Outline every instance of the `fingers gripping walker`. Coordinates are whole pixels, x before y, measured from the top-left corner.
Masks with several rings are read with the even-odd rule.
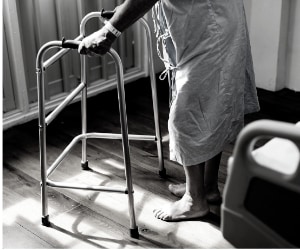
[[[48,210],[47,187],[65,188],[123,193],[128,195],[129,212],[130,222],[130,237],[139,238],[138,228],[136,224],[134,206],[133,190],[128,139],[137,140],[156,141],[157,145],[159,166],[159,175],[164,178],[166,174],[163,161],[162,142],[159,123],[156,83],[153,60],[153,55],[151,33],[148,23],[142,18],[140,20],[146,31],[149,56],[149,62],[155,125],[155,136],[145,135],[134,135],[128,134],[127,117],[126,113],[123,69],[121,60],[116,51],[112,49],[107,53],[113,58],[116,66],[117,80],[117,88],[119,103],[121,130],[121,134],[103,133],[87,133],[87,85],[86,68],[87,60],[86,56],[80,56],[81,66],[81,83],[45,118],[45,104],[44,73],[47,68],[63,56],[72,49],[77,49],[80,42],[85,36],[85,26],[88,20],[95,17],[99,18],[103,21],[104,13],[103,12],[92,12],[86,15],[82,20],[80,26],[80,35],[73,40],[52,41],[43,45],[40,49],[37,56],[36,63],[39,115],[39,143],[40,157],[41,181],[42,224],[45,226],[50,226]],[[75,185],[71,183],[53,181],[48,178],[56,169],[70,151],[78,142],[82,141],[82,158],[81,165],[83,170],[89,170],[86,151],[86,140],[91,138],[114,139],[122,139],[125,170],[126,187],[124,188],[101,186]],[[52,164],[49,168],[47,167],[46,146],[46,128],[56,117],[80,92],[81,94],[82,130],[82,134],[76,136]],[[44,63],[44,56],[47,51],[55,47],[63,48]]]

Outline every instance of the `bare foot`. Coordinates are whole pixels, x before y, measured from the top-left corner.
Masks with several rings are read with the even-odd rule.
[[[186,188],[186,184],[184,183],[180,183],[182,184],[170,184],[168,188],[170,192],[176,196],[181,198],[185,193]]]
[[[212,188],[206,187],[206,198],[209,203],[220,203],[222,200],[220,192],[217,186]],[[186,188],[186,184],[184,183],[180,183],[182,184],[170,184],[168,188],[171,193],[176,196],[181,198],[185,193]]]
[[[193,200],[190,195],[185,194],[179,201],[177,201],[170,206],[166,208],[153,210],[154,216],[158,219],[160,219],[166,221],[176,221],[187,220],[202,217],[208,214],[209,212],[209,207],[206,200],[202,201],[197,200],[197,201]]]

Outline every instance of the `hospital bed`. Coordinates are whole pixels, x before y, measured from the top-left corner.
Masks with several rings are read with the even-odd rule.
[[[235,145],[233,154],[228,163],[228,175],[225,186],[223,195],[224,199],[221,209],[221,229],[224,237],[236,247],[241,248],[281,248],[300,247],[300,122],[296,125],[284,122],[265,120],[259,120],[246,126],[239,135]],[[261,146],[255,146],[260,143],[264,145]]]

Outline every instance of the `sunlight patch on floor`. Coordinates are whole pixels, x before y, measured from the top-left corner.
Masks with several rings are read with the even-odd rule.
[[[186,245],[193,246],[213,246],[219,241],[223,240],[219,227],[214,226],[207,222],[199,220],[186,222],[171,223],[156,219],[153,214],[154,209],[171,205],[176,199],[172,199],[162,194],[154,194],[148,190],[147,183],[151,181],[159,181],[156,179],[147,179],[139,185],[134,184],[134,206],[137,224],[140,229],[150,232],[151,236],[158,238],[159,243],[161,238],[170,243],[169,245],[181,247]],[[122,248],[125,243],[118,238],[110,236],[109,231],[105,230],[105,224],[103,231],[97,231],[97,227],[92,224],[97,223],[100,225],[101,217],[97,218],[97,222],[90,221],[86,222],[83,214],[70,211],[65,213],[61,213],[56,217],[52,208],[54,204],[53,200],[49,200],[49,210],[50,220],[56,227],[56,228],[42,230],[51,230],[51,237],[62,237],[65,241],[66,235],[69,240],[63,242],[69,247],[84,247],[86,244],[97,247]],[[60,192],[102,216],[116,222],[129,229],[129,214],[128,195],[119,193],[103,192],[71,189],[59,189]],[[118,170],[117,174],[124,173],[123,164],[113,159],[103,159],[97,164],[91,164],[93,171],[81,171],[81,169],[76,169],[72,172],[64,171],[55,176],[64,182],[77,183],[82,183],[92,185],[102,185],[110,187],[125,187],[126,183],[124,179],[114,174]],[[25,216],[31,223],[40,225],[41,204],[34,200],[27,199],[5,210],[4,210],[6,226],[13,222],[17,215]],[[33,212],[27,215],[20,213],[20,208]],[[196,243],[191,240],[199,237],[203,244]],[[214,239],[210,239],[210,235],[214,235]],[[110,168],[114,168],[111,173],[109,171]],[[102,241],[107,242],[102,246]],[[77,238],[76,242],[72,239]],[[34,206],[36,208],[33,213]]]
[[[41,203],[40,203],[33,199],[29,198],[25,198],[25,199],[19,202],[18,202],[14,205],[7,208],[3,210],[2,216],[3,220],[3,224],[8,226],[13,224],[16,220],[17,217],[22,217],[34,224],[40,224],[41,216]],[[54,211],[53,209],[49,208],[49,213],[53,213]]]
[[[53,223],[53,228],[51,234],[57,239],[61,239],[60,242],[67,248],[117,248],[121,247],[118,241],[122,239],[121,235],[116,240],[116,235],[112,237],[109,230],[107,230],[108,225],[102,224],[103,228],[99,227],[96,222],[86,218],[83,214],[81,215],[78,213],[72,214],[66,213],[52,219]]]
[[[113,159],[105,159],[101,161],[103,161],[103,162],[110,165],[111,166],[121,170],[124,170],[125,168],[124,164],[117,161]]]

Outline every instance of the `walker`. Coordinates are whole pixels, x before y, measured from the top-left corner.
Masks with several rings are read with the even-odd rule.
[[[112,48],[108,53],[113,59],[115,63],[117,79],[117,88],[119,104],[121,130],[121,134],[105,133],[87,133],[87,86],[86,69],[87,57],[80,55],[81,67],[81,83],[45,118],[45,104],[44,73],[47,68],[67,53],[72,49],[77,49],[80,42],[85,36],[85,24],[92,18],[97,17],[103,22],[105,21],[103,11],[100,12],[92,12],[86,15],[82,20],[80,26],[80,35],[73,40],[51,41],[43,45],[38,52],[36,62],[37,83],[38,93],[39,121],[39,141],[41,180],[42,225],[47,226],[51,225],[49,220],[48,207],[47,187],[78,189],[87,190],[113,192],[127,194],[128,198],[130,223],[130,236],[134,238],[139,238],[139,233],[135,218],[133,190],[129,149],[129,144],[128,140],[135,140],[156,141],[158,153],[159,175],[164,178],[166,174],[163,161],[162,140],[160,131],[157,98],[156,80],[154,69],[151,31],[146,20],[142,18],[139,20],[145,29],[147,37],[147,43],[149,54],[149,64],[155,127],[155,135],[140,135],[128,134],[126,107],[125,98],[123,68],[121,60],[116,51]],[[114,187],[100,186],[76,185],[72,183],[60,182],[56,182],[49,179],[49,177],[57,168],[70,151],[78,142],[82,141],[82,156],[81,165],[83,170],[89,170],[86,151],[87,139],[91,138],[114,139],[122,139],[125,170],[126,187],[118,188]],[[46,128],[57,116],[80,92],[81,94],[81,111],[82,133],[76,136],[56,159],[49,168],[47,165],[46,148]],[[62,49],[44,63],[44,56],[47,51],[55,47],[59,47]]]

